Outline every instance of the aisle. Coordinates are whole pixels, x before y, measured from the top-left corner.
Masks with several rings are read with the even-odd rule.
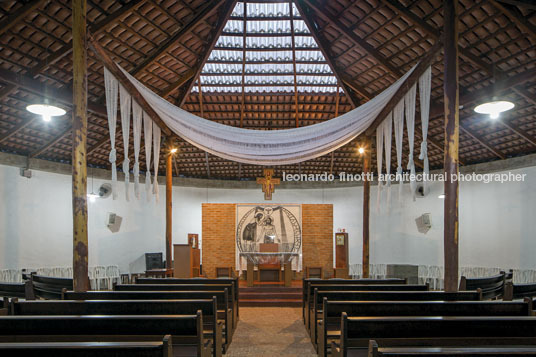
[[[245,307],[240,309],[240,320],[229,349],[226,355],[230,357],[257,356],[269,356],[271,357],[280,355],[289,356],[316,356],[315,352],[302,320],[301,313],[301,308],[269,308]]]

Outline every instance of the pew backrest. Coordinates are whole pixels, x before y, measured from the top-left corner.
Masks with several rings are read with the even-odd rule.
[[[26,300],[31,300],[35,299],[35,295],[31,281],[28,280],[22,283],[3,283],[5,282],[0,283],[0,297],[7,298],[15,298],[13,297],[28,299]]]
[[[468,290],[475,290],[479,288],[482,290],[483,295],[483,299],[491,299],[503,296],[504,292],[504,288],[506,279],[506,273],[501,270],[500,274],[493,276],[489,277],[475,278],[466,278],[465,276],[461,276],[459,290],[463,291]]]
[[[31,282],[36,297],[46,299],[61,299],[62,289],[66,289],[73,290],[73,278],[67,278],[49,277],[32,274],[29,281]]]
[[[530,284],[514,284],[511,282],[505,283],[505,289],[503,299],[509,301],[515,299],[519,299],[527,297],[536,297],[536,283]]]

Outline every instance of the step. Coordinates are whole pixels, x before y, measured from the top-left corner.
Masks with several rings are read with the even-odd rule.
[[[239,302],[240,307],[301,307],[302,303],[301,299],[299,300],[277,300],[269,299],[271,300],[261,299],[255,299],[253,300],[247,299],[241,300]]]
[[[288,287],[240,287],[239,289],[239,293],[246,292],[250,293],[251,292],[272,292],[291,293],[295,293],[302,294],[303,290],[302,288]]]
[[[239,299],[242,300],[246,299],[247,300],[255,299],[270,300],[301,300],[303,295],[296,293],[265,292],[239,292]]]

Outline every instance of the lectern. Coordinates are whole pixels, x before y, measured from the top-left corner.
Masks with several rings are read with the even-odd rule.
[[[348,233],[343,232],[335,233],[335,256],[336,254],[335,277],[338,278],[348,278],[348,270],[349,266],[348,264],[349,252]]]
[[[200,250],[196,248],[189,244],[174,244],[174,269],[173,276],[176,278],[189,278],[198,277],[200,274]]]

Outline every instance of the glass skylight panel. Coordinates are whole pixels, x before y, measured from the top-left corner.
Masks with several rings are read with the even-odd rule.
[[[271,93],[293,93],[295,89],[291,28],[289,3],[247,3],[246,34],[246,63],[243,69],[242,62],[244,51],[243,47],[244,13],[244,3],[238,2],[232,14],[233,19],[228,20],[224,28],[224,34],[220,36],[201,73],[202,90],[208,92],[242,93],[242,78],[244,78],[244,91],[248,93],[260,92]],[[293,19],[296,53],[296,84],[298,92],[335,93],[337,81],[318,46],[303,20]],[[302,17],[293,3],[293,17]],[[245,76],[241,76],[244,70]]]

